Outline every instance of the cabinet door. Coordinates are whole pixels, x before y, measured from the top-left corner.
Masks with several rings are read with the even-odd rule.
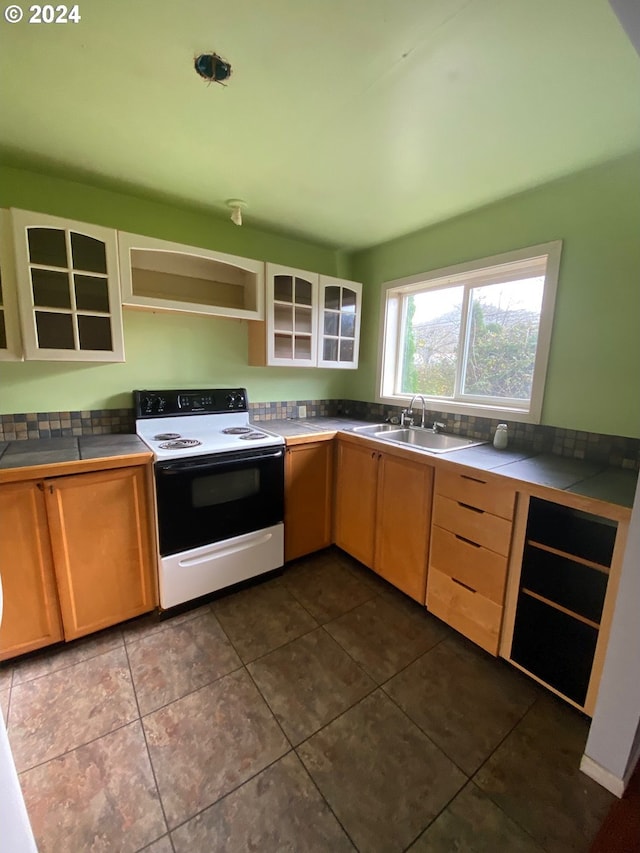
[[[116,232],[110,229],[19,210],[12,210],[18,290],[25,359],[80,361],[124,361],[124,351],[116,240]]]
[[[291,446],[287,448],[285,460],[285,560],[291,560],[329,546],[331,542],[332,473],[333,469],[333,441],[322,441]]]
[[[334,538],[337,545],[370,568],[374,566],[374,555],[376,512],[376,496],[379,453],[368,448],[340,441],[337,447],[337,478],[335,504]]]
[[[317,362],[317,340],[316,336],[318,276],[313,273],[267,264],[266,271],[267,288],[266,313],[266,344],[267,364],[314,367]]]
[[[0,213],[0,360],[9,360],[13,361],[22,359],[22,350],[19,329],[16,286],[15,277],[15,267],[12,248],[10,215],[8,210],[2,209]]]
[[[4,611],[0,635],[0,660],[31,651],[61,640],[63,636],[49,538],[44,498],[43,494],[35,482],[0,485],[0,568],[4,598]]]
[[[382,453],[379,464],[377,504],[377,521],[374,569],[388,581],[421,604],[425,602],[432,491],[433,487],[433,469],[427,464],[413,462]]]
[[[142,465],[94,473],[74,475],[45,481],[45,494],[58,587],[66,639],[72,639],[123,621],[150,610],[154,607],[154,580],[150,541],[146,470]]]
[[[319,284],[318,336],[318,367],[350,368],[354,369],[358,367],[362,284],[346,281],[320,275]]]

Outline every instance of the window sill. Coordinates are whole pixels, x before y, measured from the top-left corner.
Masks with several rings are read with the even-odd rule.
[[[541,424],[540,413],[509,407],[490,406],[486,404],[473,404],[434,398],[425,397],[427,410],[469,416],[474,416],[522,423]],[[385,405],[404,407],[408,406],[412,395],[400,396],[384,396],[376,395],[376,402]]]

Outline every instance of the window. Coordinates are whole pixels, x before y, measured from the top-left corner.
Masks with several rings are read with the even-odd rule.
[[[379,375],[380,402],[402,404],[414,394],[423,394],[432,409],[533,422],[540,420],[561,246],[561,241],[546,244],[387,283],[383,289],[383,336]]]

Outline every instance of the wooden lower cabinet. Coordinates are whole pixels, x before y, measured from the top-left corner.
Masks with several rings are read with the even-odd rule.
[[[126,620],[154,608],[154,589],[145,482],[146,468],[138,466],[59,478],[45,481],[45,494],[65,638],[70,640]]]
[[[456,473],[443,469],[436,474],[431,549],[426,603],[428,610],[493,655],[498,653],[503,617],[503,609],[512,531],[512,519],[516,502],[515,489],[483,474]]]
[[[373,450],[369,447],[338,441],[336,507],[334,532],[336,544],[417,601],[424,605],[428,554],[433,468],[424,462],[414,462],[398,455]]]
[[[369,447],[338,440],[336,465],[337,479],[335,501],[334,540],[337,545],[355,558],[369,567],[373,568],[374,558],[378,468],[379,453]]]
[[[285,458],[285,561],[289,561],[329,546],[332,542],[332,528],[333,440],[300,443],[287,446]]]
[[[391,583],[421,604],[425,602],[429,537],[431,518],[431,499],[433,483],[433,468],[421,462],[414,462],[383,453],[379,460],[377,491],[377,501],[374,570]]]
[[[60,614],[42,483],[31,482],[0,485],[0,573],[3,589],[3,617],[0,629],[0,661],[34,650],[64,639]]]
[[[4,617],[0,637],[0,659],[6,659],[63,639],[71,640],[152,610],[155,605],[155,575],[148,502],[148,471],[146,466],[132,466],[0,486],[0,569],[4,591]]]

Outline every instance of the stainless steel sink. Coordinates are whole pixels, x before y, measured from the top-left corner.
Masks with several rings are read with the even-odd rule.
[[[391,431],[398,431],[399,427],[397,424],[385,423],[374,424],[353,428],[353,432],[371,436],[376,436],[378,433],[382,434]]]
[[[419,428],[403,428],[381,432],[375,436],[392,442],[422,449],[435,453],[445,453],[487,443],[483,441],[465,438],[442,433],[435,433],[430,430]]]

